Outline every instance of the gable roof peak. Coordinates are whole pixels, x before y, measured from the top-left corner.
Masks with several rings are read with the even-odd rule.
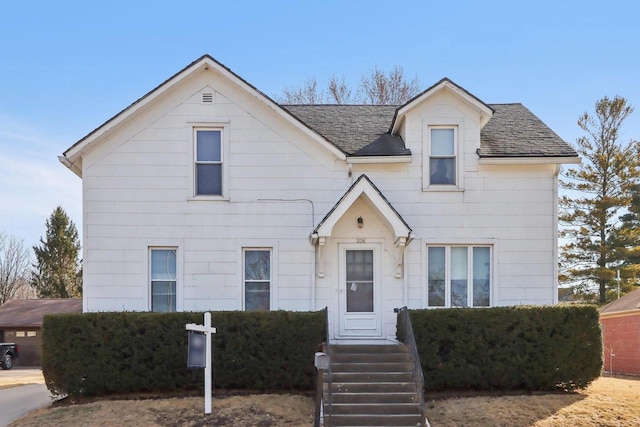
[[[123,126],[127,120],[139,112],[164,94],[171,91],[182,81],[201,70],[207,70],[211,67],[218,72],[225,78],[237,85],[276,112],[287,121],[296,126],[331,152],[340,159],[346,159],[346,154],[340,149],[289,112],[275,101],[220,62],[208,54],[204,54],[173,75],[125,108],[71,146],[59,157],[59,161],[82,178],[82,153]]]
[[[464,88],[456,83],[448,77],[444,77],[419,94],[414,97],[398,108],[394,117],[390,130],[392,134],[397,134],[406,114],[410,111],[430,98],[435,94],[443,90],[449,90],[458,97],[475,109],[479,111],[481,118],[481,128],[487,123],[493,114],[493,108]]]

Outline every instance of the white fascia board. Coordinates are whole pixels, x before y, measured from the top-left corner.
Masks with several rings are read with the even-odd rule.
[[[479,160],[479,164],[503,164],[507,165],[520,164],[530,165],[537,164],[580,164],[581,160],[580,157],[481,157]]]
[[[391,227],[396,238],[403,237],[409,238],[411,232],[395,212],[391,209],[387,203],[371,185],[365,180],[361,180],[344,198],[323,224],[318,229],[313,237],[330,237],[334,226],[342,217],[362,194],[366,195],[373,205],[386,220]]]
[[[60,155],[62,156],[58,156],[58,159],[60,163],[61,163],[79,177],[82,178],[81,157],[78,162],[77,160],[75,163],[70,162],[64,155]]]
[[[374,164],[397,163],[409,163],[413,160],[411,155],[406,155],[404,156],[351,156],[346,158],[346,164]]]

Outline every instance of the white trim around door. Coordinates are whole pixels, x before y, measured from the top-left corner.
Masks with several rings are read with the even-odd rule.
[[[381,281],[381,243],[338,243],[339,263],[339,310],[338,314],[339,330],[338,338],[382,338]]]

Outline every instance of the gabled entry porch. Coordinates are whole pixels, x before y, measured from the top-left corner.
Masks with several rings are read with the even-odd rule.
[[[380,191],[366,175],[361,175],[313,231],[311,241],[316,250],[316,286],[317,304],[328,307],[330,339],[337,341],[374,342],[395,341],[395,319],[394,308],[406,305],[406,282],[404,278],[404,249],[411,240],[411,229]]]

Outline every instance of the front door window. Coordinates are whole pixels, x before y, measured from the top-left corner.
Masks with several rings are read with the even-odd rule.
[[[347,312],[365,312],[370,313],[374,311],[374,295],[373,250],[346,250],[346,272]]]

